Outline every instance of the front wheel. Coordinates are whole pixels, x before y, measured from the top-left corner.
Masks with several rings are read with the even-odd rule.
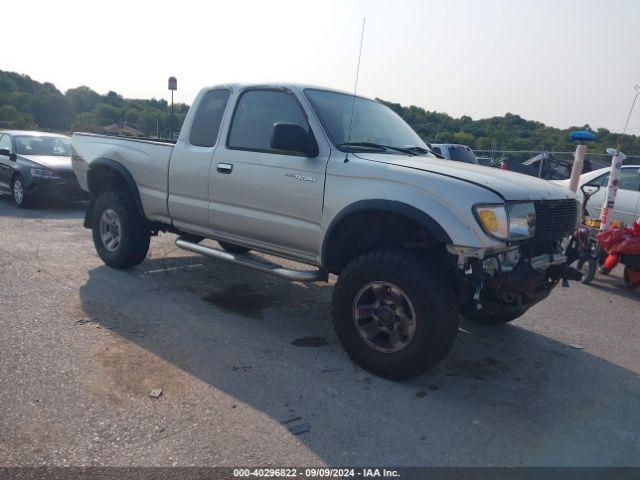
[[[150,242],[150,231],[147,220],[140,213],[133,197],[129,193],[118,191],[105,191],[99,195],[93,210],[92,227],[93,241],[98,254],[105,264],[111,267],[119,269],[129,268],[139,264],[144,260],[148,251]]]
[[[19,208],[28,208],[30,204],[30,198],[28,198],[23,179],[21,175],[17,174],[13,178],[11,187],[12,195],[13,200],[15,205]]]
[[[406,379],[416,376],[434,367],[449,353],[457,336],[458,326],[458,315],[457,300],[452,289],[443,280],[444,274],[430,265],[424,257],[416,252],[401,250],[383,250],[369,253],[358,258],[348,265],[340,275],[334,290],[332,314],[334,326],[339,339],[349,356],[361,367],[377,375],[395,380]]]

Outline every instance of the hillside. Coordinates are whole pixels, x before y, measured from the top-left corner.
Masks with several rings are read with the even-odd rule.
[[[168,136],[170,120],[170,106],[166,100],[126,99],[112,90],[103,96],[85,86],[69,89],[63,94],[52,83],[40,83],[25,75],[0,70],[0,128],[37,128],[64,131],[84,131],[114,133],[136,136]],[[568,132],[577,129],[589,129],[598,135],[598,141],[589,145],[589,151],[603,153],[606,147],[615,146],[619,136],[601,127],[594,131],[587,124],[568,129],[560,129],[547,126],[540,122],[526,120],[516,114],[508,113],[503,116],[476,120],[468,116],[454,118],[444,113],[429,111],[417,106],[404,106],[378,99],[398,113],[427,141],[452,142],[466,144],[477,150],[494,150],[570,151],[575,149],[575,145],[568,139]],[[624,150],[629,154],[640,154],[640,136],[625,135]],[[189,107],[185,104],[175,104],[176,131],[180,127]]]
[[[170,125],[170,106],[166,100],[126,99],[112,90],[105,95],[101,95],[85,86],[69,89],[63,94],[52,83],[40,83],[27,76],[11,72],[0,71],[0,128],[38,128],[47,130],[103,132],[136,136],[168,136]],[[174,105],[175,130],[179,129],[188,110],[188,105],[179,103]]]
[[[527,120],[515,114],[507,113],[503,116],[476,120],[466,116],[454,118],[444,113],[428,111],[422,108],[414,106],[405,107],[399,104],[377,99],[391,108],[402,117],[424,138],[434,143],[438,141],[466,144],[477,150],[571,151],[575,150],[575,143],[568,138],[570,132],[576,130],[589,130],[597,135],[598,140],[588,145],[588,152],[604,153],[607,147],[617,146],[619,135],[603,128],[593,129],[587,124],[563,129],[547,126],[540,122]],[[640,136],[624,135],[624,151],[629,154],[640,154]]]

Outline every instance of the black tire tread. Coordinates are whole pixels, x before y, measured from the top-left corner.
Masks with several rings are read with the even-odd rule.
[[[139,264],[145,259],[149,249],[150,241],[150,230],[147,220],[140,214],[134,198],[130,193],[116,190],[108,190],[101,193],[96,200],[93,212],[93,238],[96,249],[100,257],[108,266],[118,269],[125,269],[133,267]],[[99,224],[102,211],[107,207],[113,208],[119,216],[123,231],[122,246],[115,252],[110,252],[104,248],[99,232]]]
[[[383,377],[395,380],[407,379],[418,375],[434,367],[450,352],[457,336],[459,319],[457,298],[453,290],[443,281],[444,273],[432,267],[422,255],[415,251],[405,250],[379,250],[365,254],[354,260],[342,271],[333,292],[332,313],[333,324],[339,339],[349,356],[363,368]],[[355,352],[358,347],[352,345],[352,340],[345,332],[343,322],[352,322],[352,318],[346,319],[342,318],[341,310],[346,302],[351,307],[354,298],[349,298],[348,289],[349,282],[358,281],[358,277],[370,268],[394,271],[419,289],[423,298],[427,299],[429,310],[428,334],[425,343],[416,351],[411,360],[392,365],[378,365],[364,364]]]

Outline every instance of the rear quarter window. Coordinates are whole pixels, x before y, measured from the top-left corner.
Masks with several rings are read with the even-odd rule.
[[[210,90],[204,97],[199,107],[191,127],[189,143],[195,146],[211,147],[215,145],[218,137],[220,127],[226,106],[230,95],[230,91],[225,89]]]

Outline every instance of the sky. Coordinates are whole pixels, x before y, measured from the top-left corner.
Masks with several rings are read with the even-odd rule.
[[[513,113],[560,128],[587,125],[621,131],[640,80],[640,0],[332,0],[134,1],[19,0],[4,4],[0,69],[27,74],[36,80],[53,82],[61,91],[84,84],[101,93],[113,90],[129,98],[170,98],[166,82],[170,74],[179,78],[175,101],[191,103],[199,88],[222,83],[280,81],[307,83],[350,91],[354,89],[362,22],[366,18],[358,85],[358,94],[447,113],[455,117],[467,114],[475,119]],[[640,113],[636,110],[630,121],[629,133],[640,134]]]

